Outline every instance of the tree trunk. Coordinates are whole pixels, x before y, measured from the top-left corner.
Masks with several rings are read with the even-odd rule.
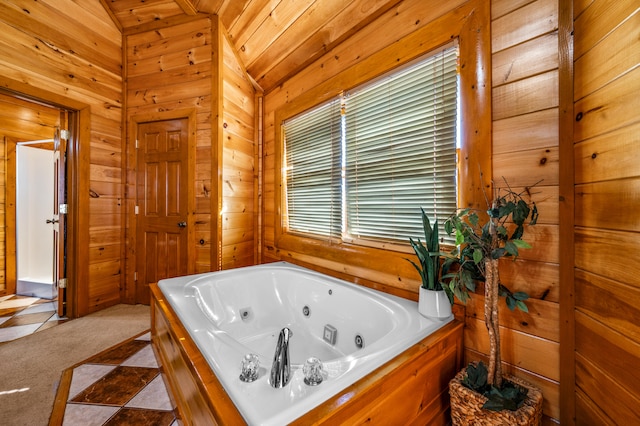
[[[488,374],[488,383],[500,388],[502,384],[501,354],[500,351],[500,340],[498,310],[499,292],[499,284],[498,259],[487,259],[485,262],[485,304],[484,308],[485,322],[488,331],[490,347]]]
[[[499,278],[498,259],[493,259],[490,254],[485,261],[485,323],[488,331],[490,347],[488,377],[488,383],[500,388],[502,384],[502,378],[499,325],[498,309],[499,293]],[[489,232],[491,240],[491,250],[498,248],[499,240],[497,233],[497,218],[491,218],[489,225]],[[492,205],[492,210],[498,207],[494,201]]]

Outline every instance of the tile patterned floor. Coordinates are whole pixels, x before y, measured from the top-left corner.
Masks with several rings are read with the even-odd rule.
[[[7,296],[0,296],[0,343],[7,342],[51,327],[68,320],[65,318],[61,318],[56,314],[57,302],[41,298],[15,295],[9,295]]]
[[[92,426],[139,425],[176,426],[180,424],[177,419],[150,343],[150,332],[139,337],[125,342],[90,358],[71,369],[71,380],[61,380],[58,396],[66,394],[67,398],[61,402],[57,400],[52,419],[62,418],[61,426]]]
[[[56,400],[52,416],[53,424],[59,424],[63,426],[135,426],[139,425],[170,426],[177,426],[182,423],[177,419],[150,343],[150,332],[139,337],[124,342],[106,351],[92,357],[66,371],[60,383],[58,394],[67,396],[62,401]],[[49,300],[17,295],[0,296],[0,344],[37,332],[67,321],[67,318],[59,318],[56,313],[56,302]]]

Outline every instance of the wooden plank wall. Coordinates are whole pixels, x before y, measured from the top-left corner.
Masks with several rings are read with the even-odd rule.
[[[505,186],[504,180],[519,191],[536,184],[531,191],[533,199],[538,206],[540,217],[537,225],[526,230],[524,237],[534,248],[521,251],[521,258],[515,262],[508,260],[501,261],[501,280],[514,291],[526,291],[531,297],[527,302],[529,314],[516,311],[511,313],[503,303],[500,308],[503,363],[507,364],[505,370],[527,380],[543,390],[545,420],[560,418],[559,393],[559,237],[558,192],[559,188],[558,109],[559,102],[558,71],[558,0],[493,0],[491,4],[493,140],[492,171],[495,187]],[[488,351],[488,339],[484,322],[482,297],[475,297],[467,306],[465,345],[467,360],[482,359]]]
[[[189,272],[197,273],[248,265],[256,263],[254,225],[256,189],[254,165],[256,161],[254,89],[227,38],[226,32],[216,16],[199,15],[193,18],[180,18],[126,31],[127,122],[134,116],[146,116],[191,108],[196,110],[195,181],[191,183],[195,187],[194,236],[190,242],[195,248],[195,259],[190,259]],[[127,289],[123,300],[130,300],[133,296],[135,264],[135,217],[133,210],[135,191],[135,152],[129,140],[127,168]]]
[[[60,121],[60,114],[57,109],[30,102],[0,93],[0,265],[5,265],[0,271],[0,295],[15,293],[16,254],[15,239],[13,243],[14,247],[8,247],[6,238],[9,228],[15,229],[15,210],[13,215],[14,219],[12,223],[7,221],[7,209],[11,208],[15,209],[15,204],[8,202],[6,198],[7,188],[13,184],[15,193],[15,182],[7,181],[6,159],[7,149],[12,149],[5,145],[5,138],[10,138],[16,141],[31,141],[52,139],[57,125]],[[13,283],[7,283],[6,278],[13,277]],[[12,274],[7,270],[13,268]]]
[[[193,213],[195,226],[194,240],[188,242],[196,247],[195,262],[189,266],[190,273],[209,271],[212,267],[212,233],[216,227],[211,223],[212,213],[212,200],[217,193],[212,186],[212,139],[215,135],[212,131],[212,56],[213,28],[209,17],[201,16],[185,22],[172,22],[153,28],[143,28],[125,35],[126,63],[126,75],[127,123],[135,116],[147,116],[151,114],[193,108],[196,112],[196,122],[195,183],[195,209]],[[127,180],[126,263],[126,293],[123,300],[132,300],[135,294],[134,274],[136,265],[135,258],[135,217],[133,207],[135,203],[135,141],[128,140]]]
[[[526,234],[534,249],[523,252],[521,261],[502,263],[502,280],[518,290],[527,291],[531,296],[529,304],[530,314],[509,314],[506,307],[502,309],[503,357],[508,371],[527,379],[541,388],[545,396],[544,410],[546,423],[559,418],[559,328],[558,203],[558,73],[557,0],[494,0],[491,4],[491,17],[484,25],[491,26],[493,137],[493,177],[497,180],[504,176],[515,188],[524,188],[542,180],[533,192],[540,211],[540,223]],[[324,81],[391,42],[402,44],[408,26],[384,23],[400,19],[406,11],[411,11],[416,28],[447,12],[418,0],[405,0],[391,11],[394,19],[385,14],[349,38],[318,61],[324,65],[321,72],[312,65],[265,96],[263,167],[263,262],[287,260],[351,280],[415,298],[418,288],[410,269],[405,269],[401,255],[389,252],[385,259],[371,260],[369,266],[355,265],[351,254],[329,257],[319,247],[312,251],[280,251],[276,243],[276,191],[280,190],[275,180],[275,111],[306,91],[321,87]],[[482,296],[475,296],[467,308],[465,342],[467,360],[483,358],[488,351],[488,341],[481,314]],[[352,51],[358,52],[357,59],[348,54]],[[385,28],[372,34],[372,28]],[[457,4],[446,4],[452,10]]]
[[[277,130],[275,114],[277,110],[295,103],[297,98],[310,92],[325,97],[330,91],[344,88],[326,88],[326,82],[348,69],[355,69],[351,78],[361,78],[359,74],[377,76],[389,70],[394,64],[385,69],[373,66],[356,68],[360,62],[370,57],[382,56],[379,52],[391,46],[388,56],[394,57],[396,61],[412,59],[418,55],[400,43],[393,45],[400,39],[407,39],[415,32],[440,17],[448,14],[465,2],[462,0],[432,5],[416,0],[403,1],[376,19],[291,79],[269,93],[265,94],[264,101],[263,182],[263,230],[262,262],[285,260],[301,264],[336,275],[341,274],[348,278],[368,283],[379,288],[392,288],[398,294],[417,300],[418,281],[412,278],[412,266],[403,259],[408,254],[381,250],[368,256],[358,256],[354,253],[333,255],[323,252],[321,245],[307,249],[300,247],[282,252],[276,243],[276,212],[280,209],[276,205],[277,191],[280,191],[280,182],[276,181],[275,134]],[[464,21],[463,12],[454,16]],[[351,262],[344,260],[346,255],[351,255]],[[346,80],[345,85],[354,84]],[[444,38],[448,41],[449,37],[445,34]],[[311,102],[307,107],[313,107]]]
[[[640,116],[640,11],[637,0],[596,0],[592,1],[574,1],[574,117],[575,205],[575,417],[578,424],[637,424],[640,414],[640,392],[638,366],[640,362],[640,326],[637,320],[640,316],[640,269],[635,252],[640,241],[640,223],[636,209],[640,204]]]
[[[86,128],[90,128],[90,141],[83,142],[82,150],[87,159],[79,172],[83,187],[88,187],[101,197],[89,200],[89,191],[80,194],[81,199],[69,201],[85,206],[81,214],[86,216],[78,219],[82,228],[82,246],[77,248],[80,254],[90,252],[88,260],[80,263],[82,282],[78,284],[78,314],[83,315],[119,302],[122,263],[120,253],[122,181],[121,176],[121,130],[122,77],[121,33],[112,22],[100,3],[96,1],[81,1],[81,7],[77,2],[53,0],[34,1],[24,0],[9,0],[0,2],[0,83],[7,87],[25,85],[76,105],[90,106],[87,122],[80,123]]]
[[[222,163],[222,184],[221,269],[229,269],[237,267],[253,265],[257,262],[256,249],[257,233],[256,213],[257,207],[257,166],[258,144],[256,140],[256,108],[255,104],[256,94],[252,84],[226,33],[223,28],[223,70],[222,74],[223,86]]]

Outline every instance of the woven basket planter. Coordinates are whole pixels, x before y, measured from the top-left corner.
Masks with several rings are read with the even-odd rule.
[[[540,425],[542,418],[542,405],[543,399],[541,391],[530,384],[514,376],[504,375],[504,379],[529,390],[523,405],[516,411],[504,410],[497,412],[481,408],[488,398],[464,386],[461,381],[466,373],[466,368],[458,373],[449,383],[449,390],[451,401],[451,416],[453,425],[475,425],[479,426],[500,425],[512,426],[517,425]]]

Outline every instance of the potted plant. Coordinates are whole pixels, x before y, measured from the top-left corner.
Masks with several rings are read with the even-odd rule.
[[[422,284],[420,288],[418,309],[421,314],[426,317],[438,320],[444,320],[452,317],[452,311],[451,306],[453,302],[453,295],[450,291],[448,286],[442,283],[442,272],[447,270],[449,263],[442,265],[441,257],[438,226],[437,218],[432,228],[428,217],[421,207],[423,229],[426,245],[423,245],[419,238],[417,242],[410,237],[410,243],[419,261],[419,265],[410,259],[406,259],[413,265],[420,275]]]
[[[542,411],[542,393],[518,378],[503,375],[501,365],[498,298],[504,297],[508,308],[512,311],[516,308],[528,312],[525,302],[529,295],[522,292],[512,293],[499,279],[499,260],[504,257],[517,258],[521,249],[532,247],[522,239],[526,222],[534,226],[539,215],[534,202],[526,202],[521,193],[516,193],[506,183],[506,188],[494,190],[493,200],[488,203],[488,211],[482,212],[471,209],[462,209],[448,218],[444,223],[445,231],[450,235],[455,235],[456,247],[450,254],[459,263],[456,271],[448,274],[448,289],[464,303],[469,299],[469,292],[474,292],[478,281],[484,281],[484,317],[489,336],[490,349],[488,369],[481,363],[473,363],[459,373],[450,383],[451,408],[453,425],[467,424],[470,417],[480,424],[540,424]]]

